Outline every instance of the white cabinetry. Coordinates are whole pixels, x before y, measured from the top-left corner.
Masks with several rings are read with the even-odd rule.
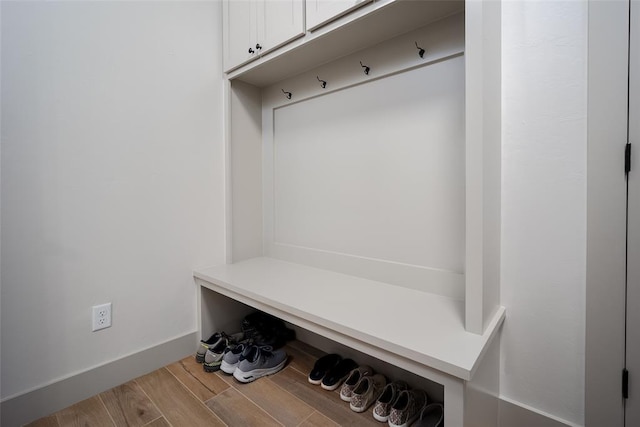
[[[506,313],[499,300],[501,57],[501,6],[499,1],[410,1],[378,0],[342,16],[275,50],[267,35],[257,37],[272,51],[238,67],[227,62],[226,100],[226,264],[194,271],[199,290],[199,322],[203,336],[237,322],[250,306],[271,313],[299,327],[414,373],[442,387],[447,426],[496,425],[499,330]],[[288,14],[284,1],[271,9],[268,2],[252,2],[248,26],[259,35]],[[232,22],[226,22],[226,37],[236,33]],[[272,34],[282,40],[289,32],[274,29]],[[234,2],[225,1],[228,20]]]
[[[224,51],[224,66],[225,70],[229,70],[253,58],[255,53],[255,47],[252,42],[256,39],[255,2],[249,1],[229,1],[223,3]]]
[[[264,0],[258,2],[257,9],[258,38],[257,42],[261,44],[263,53],[267,52],[280,46],[295,38],[304,35],[303,4],[303,0]]]
[[[229,71],[304,34],[303,5],[303,0],[253,0],[249,1],[225,0],[223,4],[224,52],[224,70]]]
[[[306,24],[307,30],[311,31],[336,18],[352,10],[372,1],[373,0],[306,0]]]

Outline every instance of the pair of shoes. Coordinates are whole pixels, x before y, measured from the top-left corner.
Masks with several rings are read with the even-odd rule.
[[[361,377],[352,392],[350,402],[350,409],[359,413],[366,411],[379,397],[387,383],[386,378],[380,374],[373,375],[366,375]]]
[[[388,420],[389,427],[407,427],[420,416],[421,411],[428,405],[428,395],[422,390],[403,390],[400,393],[396,401],[392,406]]]
[[[444,409],[442,404],[438,403],[433,403],[428,405],[421,411],[419,419],[414,425],[416,427],[444,427]]]
[[[245,316],[242,322],[242,330],[245,334],[246,338],[251,339],[256,345],[268,345],[275,349],[282,347],[289,341],[295,339],[295,331],[286,327],[284,322],[278,318],[263,312],[257,311]]]
[[[408,384],[403,381],[395,381],[397,382],[392,382],[386,385],[376,402],[373,409],[373,417],[380,422],[387,422],[389,418],[390,412],[393,405],[396,401],[401,391],[408,389]]]
[[[242,332],[231,335],[227,335],[223,331],[219,340],[215,344],[209,345],[205,353],[203,368],[206,372],[214,372],[220,369],[221,364],[224,352],[227,347],[236,343],[245,336]]]
[[[311,384],[320,385],[323,389],[331,391],[336,390],[343,382],[352,370],[358,366],[356,362],[351,359],[343,359],[339,354],[328,354],[319,358],[315,363],[313,368],[308,376],[308,380]]]
[[[207,340],[201,340],[196,352],[195,358],[197,363],[204,363],[207,351],[211,348],[219,348],[224,345],[226,346],[225,342],[227,342],[230,336],[223,332],[216,332],[210,336]],[[240,334],[233,334],[234,337]]]
[[[261,377],[274,374],[283,369],[287,361],[287,353],[282,349],[274,349],[269,346],[264,346],[252,345],[247,348],[246,356],[242,356],[233,372],[234,378],[243,383],[251,382]]]
[[[225,332],[215,332],[206,340],[201,340],[196,352],[195,358],[197,363],[203,363],[204,361],[206,352],[210,346],[216,345],[224,333]]]
[[[329,371],[333,369],[343,360],[341,356],[335,353],[333,354],[328,354],[319,358],[315,363],[313,368],[308,376],[308,382],[314,385],[320,385],[322,381]]]
[[[340,393],[340,397],[342,401],[350,402],[352,397],[353,391],[357,384],[363,377],[373,375],[373,369],[366,365],[362,365],[351,370],[348,375],[342,386]]]

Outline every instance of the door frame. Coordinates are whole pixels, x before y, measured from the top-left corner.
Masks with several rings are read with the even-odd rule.
[[[624,401],[622,397],[622,371],[624,367],[626,238],[626,179],[624,171],[624,151],[627,135],[627,97],[629,0],[588,0],[588,87],[587,164],[587,235],[585,349],[585,426],[624,426]]]

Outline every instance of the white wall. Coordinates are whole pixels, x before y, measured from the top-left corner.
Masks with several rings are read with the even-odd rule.
[[[196,327],[195,288],[191,274],[193,267],[223,262],[223,174],[221,48],[221,14],[219,2],[2,2],[2,80],[1,249],[2,399],[195,331]],[[92,334],[90,316],[92,304],[113,302],[113,327]]]
[[[586,112],[587,4],[581,1],[538,2],[503,2],[503,134],[501,303],[508,309],[502,337],[501,372],[500,388],[502,397],[576,424],[584,424],[584,360],[586,233]]]
[[[2,395],[3,399],[195,330],[195,289],[191,276],[192,267],[223,262],[223,199],[219,3],[204,2],[1,2],[2,53],[1,252]],[[586,2],[509,2],[503,4],[503,98],[502,303],[509,310],[502,337],[501,396],[571,422],[583,424],[584,352],[586,89]],[[114,302],[114,327],[97,333],[90,333],[90,305],[108,301]]]

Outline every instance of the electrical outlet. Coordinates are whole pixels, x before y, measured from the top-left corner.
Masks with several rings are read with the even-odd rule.
[[[110,327],[112,323],[111,315],[111,311],[112,307],[110,302],[105,304],[97,305],[92,307],[92,331],[96,331]]]

